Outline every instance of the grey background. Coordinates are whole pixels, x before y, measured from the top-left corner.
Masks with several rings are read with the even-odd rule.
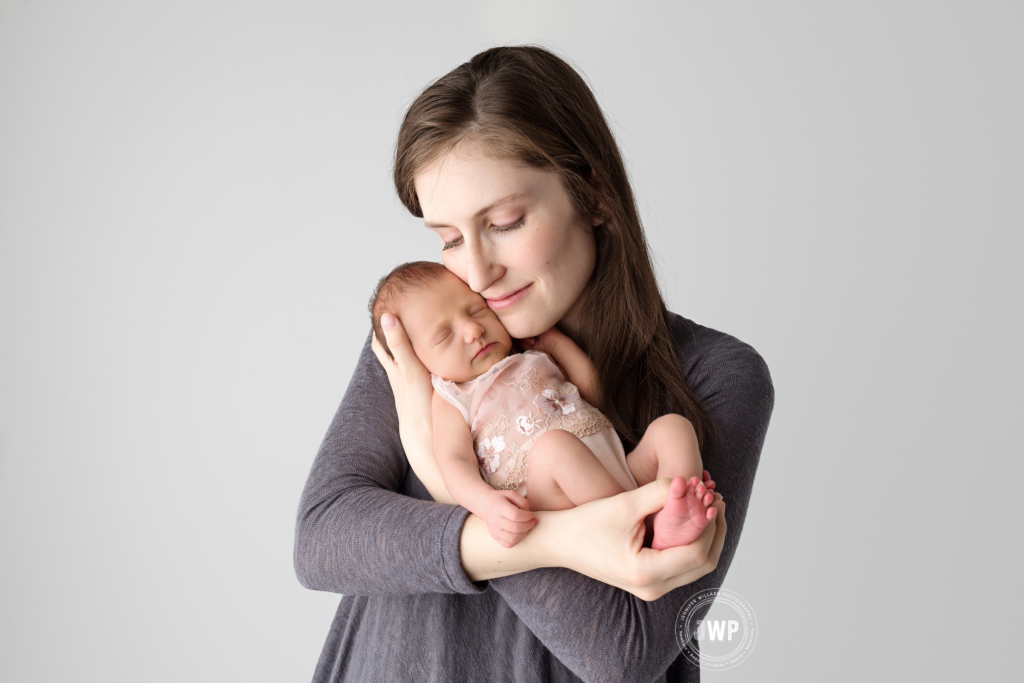
[[[708,680],[941,680],[1020,675],[1020,510],[1021,264],[1024,93],[1021,4],[992,2],[748,3],[472,2],[383,4],[310,2],[53,3],[4,0],[0,8],[0,675],[3,681],[308,680],[339,597],[301,589],[290,564],[294,520],[300,489],[368,331],[363,305],[377,277],[401,260],[439,257],[436,239],[398,205],[389,180],[390,157],[400,116],[419,89],[486,46],[532,41],[554,48],[582,70],[606,109],[629,165],[665,294],[672,310],[749,342],[766,358],[774,377],[777,403],[742,540],[726,584],[754,606],[762,629],[750,659]]]

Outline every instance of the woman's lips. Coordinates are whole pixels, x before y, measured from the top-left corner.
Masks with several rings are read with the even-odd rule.
[[[474,356],[474,360],[475,360],[487,352],[495,346],[496,342],[492,342],[484,347]]]
[[[497,299],[486,299],[488,306],[493,310],[500,310],[512,306],[524,297],[532,285],[532,283],[512,293],[505,297]]]

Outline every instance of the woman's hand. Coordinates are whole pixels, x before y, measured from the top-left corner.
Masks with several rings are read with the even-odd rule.
[[[398,318],[392,314],[384,314],[381,319],[387,344],[394,358],[389,357],[375,334],[371,345],[373,350],[386,372],[395,397],[396,408],[399,418],[400,427],[410,423],[430,423],[431,415],[431,401],[433,390],[429,373],[415,354]]]
[[[546,513],[536,513],[540,521],[524,543],[537,545],[535,551],[539,557],[553,559],[544,565],[566,567],[627,591],[646,601],[655,600],[677,587],[691,583],[716,569],[726,534],[725,503],[720,494],[715,493],[712,505],[717,509],[716,518],[707,525],[699,538],[689,545],[659,550],[643,547],[645,517],[664,507],[671,480],[662,478],[638,489],[588,503],[570,510],[558,511],[559,521],[545,530]]]
[[[395,400],[400,436],[409,464],[436,502],[457,504],[453,496],[449,493],[437,466],[433,451],[431,421],[431,403],[433,392],[430,375],[414,352],[399,319],[392,314],[384,314],[381,319],[387,344],[394,357],[389,357],[383,346],[374,334],[371,347],[386,372]]]

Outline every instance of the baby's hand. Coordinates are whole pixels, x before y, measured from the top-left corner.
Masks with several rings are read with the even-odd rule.
[[[537,520],[530,510],[527,500],[522,496],[514,491],[504,490],[495,490],[493,495],[489,497],[483,516],[490,534],[499,544],[506,548],[510,548],[516,545],[536,524]]]
[[[536,337],[526,338],[519,341],[524,349],[546,353],[553,355],[556,346],[563,335],[557,328],[553,327]]]

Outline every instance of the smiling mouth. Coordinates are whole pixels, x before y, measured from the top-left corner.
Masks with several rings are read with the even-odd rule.
[[[523,298],[532,286],[532,283],[502,298],[496,299],[486,299],[488,306],[493,310],[499,310],[513,305]]]
[[[496,345],[496,342],[491,342],[493,343],[488,344],[479,351],[477,353],[474,357],[474,360],[478,359],[481,356],[487,352]]]

